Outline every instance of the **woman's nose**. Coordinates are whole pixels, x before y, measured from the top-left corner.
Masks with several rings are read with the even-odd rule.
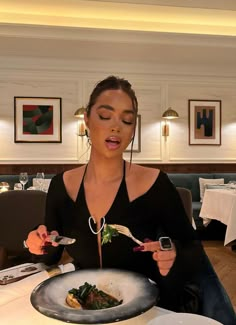
[[[111,129],[112,132],[116,132],[119,133],[120,132],[120,128],[117,126],[113,126]]]
[[[121,127],[120,122],[118,120],[114,120],[111,126],[111,131],[114,132],[118,132],[119,134]]]

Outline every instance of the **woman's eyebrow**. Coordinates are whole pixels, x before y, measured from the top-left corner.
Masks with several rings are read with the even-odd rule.
[[[103,104],[99,106],[98,105],[97,110],[104,108],[109,110],[114,111],[114,108],[112,106],[104,104]]]
[[[98,105],[97,110],[104,108],[108,110],[113,111],[115,110],[112,106],[104,104],[103,104],[99,106]],[[134,110],[132,109],[127,109],[123,111],[125,112],[123,113],[126,113],[134,115]]]

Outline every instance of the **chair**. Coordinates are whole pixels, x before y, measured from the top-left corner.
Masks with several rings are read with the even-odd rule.
[[[7,268],[7,253],[5,248],[0,246],[0,270],[5,268],[6,266]]]
[[[201,273],[197,277],[197,282],[199,283],[200,289],[202,293],[202,310],[201,314],[208,317],[212,318],[220,322],[225,325],[232,325],[236,324],[236,318],[234,310],[230,300],[226,291],[219,279],[206,253],[204,252],[202,263],[202,269]],[[192,225],[193,217],[192,204],[192,200],[191,191],[185,188],[177,187],[177,190],[183,203],[186,213]]]
[[[9,263],[11,259],[22,257],[24,259],[26,254],[30,255],[23,247],[23,242],[30,230],[34,228],[38,225],[44,223],[45,206],[47,193],[40,191],[34,190],[30,191],[11,191],[0,193],[0,246],[6,250]],[[22,260],[18,261],[22,263]]]
[[[177,190],[179,194],[181,199],[186,213],[188,217],[191,224],[193,223],[193,217],[192,200],[192,195],[190,190],[186,188],[178,187],[176,187]]]

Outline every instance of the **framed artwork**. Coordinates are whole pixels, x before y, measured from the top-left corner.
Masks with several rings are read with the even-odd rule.
[[[141,116],[139,113],[137,116],[137,121],[136,125],[135,136],[133,144],[133,149],[132,151],[135,152],[141,152]],[[130,144],[125,151],[126,152],[131,152],[131,148],[131,144]]]
[[[188,101],[189,111],[189,145],[221,145],[221,100],[195,100],[191,99]]]
[[[61,143],[62,141],[62,136],[61,105],[61,98],[51,97],[14,97],[14,139],[15,143]]]

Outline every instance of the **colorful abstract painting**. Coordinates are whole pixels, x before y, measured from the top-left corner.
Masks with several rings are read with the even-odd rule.
[[[45,134],[52,135],[53,133],[53,106],[51,105],[23,105],[23,112],[22,110],[23,118],[23,134]]]
[[[26,97],[15,97],[15,107],[14,105],[15,113],[15,142],[61,142],[61,98],[33,97],[28,98]]]
[[[189,145],[221,145],[221,101],[201,100],[189,100]]]

